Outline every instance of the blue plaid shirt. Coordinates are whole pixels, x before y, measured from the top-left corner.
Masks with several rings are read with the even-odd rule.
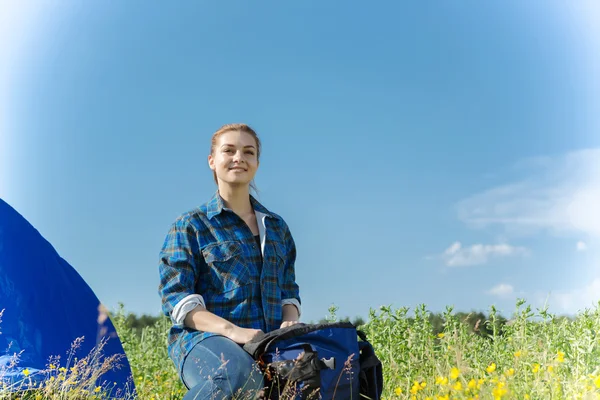
[[[159,271],[160,275],[159,293],[162,299],[162,311],[169,316],[180,301],[190,295],[199,294],[203,297],[207,310],[241,327],[259,329],[267,332],[279,328],[282,322],[282,299],[296,299],[300,305],[299,288],[295,280],[295,268],[296,250],[294,241],[287,225],[281,217],[269,211],[250,195],[250,200],[254,210],[264,214],[265,234],[264,253],[261,258],[261,250],[257,244],[249,227],[237,214],[225,208],[221,197],[217,192],[209,202],[182,215],[172,224],[160,253]],[[199,341],[216,334],[192,329],[175,323],[170,329],[168,343],[169,355],[180,372],[187,354]]]

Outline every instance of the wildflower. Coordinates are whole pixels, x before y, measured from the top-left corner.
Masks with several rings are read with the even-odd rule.
[[[420,383],[420,386],[423,390],[426,386],[428,384],[424,381]]]
[[[414,395],[415,394],[421,389],[419,383],[420,382],[415,381],[413,385],[410,390],[410,393]]]
[[[510,368],[510,369],[506,371],[506,375],[509,376],[513,376],[515,372],[514,368]]]
[[[458,377],[460,373],[460,372],[457,367],[453,367],[450,372],[450,377],[452,380],[456,380]]]
[[[100,392],[101,388],[102,387],[98,386],[94,389],[95,394],[96,393]]]
[[[30,375],[30,373],[29,369],[25,368],[23,371],[23,373],[26,377]]]
[[[462,385],[460,381],[457,381],[453,387],[453,389],[457,391],[461,391],[462,389]]]
[[[551,373],[553,372],[554,367],[551,365],[550,364],[547,368],[548,372]]]
[[[595,388],[600,388],[600,376],[598,376],[598,377],[594,379],[594,385],[597,387]]]
[[[436,380],[436,384],[441,385],[446,385],[448,382],[448,378],[446,377],[437,377]]]
[[[532,369],[533,373],[537,373],[538,372],[540,368],[540,364],[536,363],[534,363],[532,367]]]
[[[399,387],[398,386],[395,390],[395,394],[399,396],[400,395],[402,394],[402,389]]]
[[[497,387],[494,388],[492,392],[492,394],[495,400],[499,400],[500,399],[507,393],[507,389],[504,388],[504,386],[503,382],[499,382]]]
[[[522,354],[521,350],[518,350],[518,351],[514,353],[514,356],[517,358],[519,358]]]
[[[440,333],[436,336],[441,339],[444,338],[445,334],[442,332],[443,333]]]
[[[476,387],[476,383],[474,379],[472,379],[468,382],[467,387],[470,389],[474,389]]]
[[[487,372],[489,373],[493,373],[496,369],[496,364],[492,362],[486,369]]]
[[[564,360],[565,353],[561,351],[558,351],[557,356],[557,361],[561,363],[565,361]]]

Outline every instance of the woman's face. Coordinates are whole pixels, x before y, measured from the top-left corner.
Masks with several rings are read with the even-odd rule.
[[[209,166],[216,174],[220,185],[222,182],[235,185],[244,184],[248,185],[254,177],[258,167],[257,148],[256,142],[253,136],[249,133],[237,131],[230,131],[217,136],[217,142],[212,154],[208,157]]]

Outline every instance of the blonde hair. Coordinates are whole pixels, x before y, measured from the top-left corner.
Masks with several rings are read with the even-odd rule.
[[[251,135],[255,140],[257,147],[257,161],[259,160],[261,151],[261,144],[257,134],[249,125],[241,123],[236,123],[232,124],[227,124],[220,127],[212,136],[211,143],[210,154],[213,155],[219,136],[225,133],[233,131],[238,131],[247,133]],[[217,171],[213,171],[213,177],[215,182],[218,186],[218,182],[216,172]],[[253,181],[250,185],[257,193],[257,189]]]

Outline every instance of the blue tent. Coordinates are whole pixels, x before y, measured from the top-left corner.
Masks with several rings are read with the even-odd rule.
[[[52,377],[54,370],[49,368],[49,357],[61,356],[61,367],[67,362],[69,349],[78,338],[84,338],[73,358],[84,359],[101,341],[105,341],[102,351],[102,359],[117,355],[119,368],[104,373],[96,382],[96,386],[111,387],[112,398],[123,398],[135,393],[130,366],[113,324],[102,310],[101,303],[87,284],[71,265],[62,259],[50,243],[22,216],[0,198],[0,313],[0,382],[12,388],[25,384],[39,383]],[[19,356],[15,365],[15,354]]]

